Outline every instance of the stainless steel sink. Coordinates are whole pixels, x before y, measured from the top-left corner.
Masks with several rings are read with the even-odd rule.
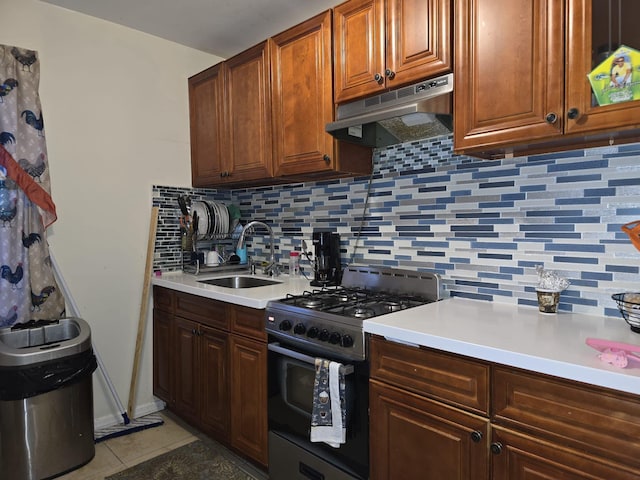
[[[248,288],[272,285],[277,284],[281,282],[256,277],[238,276],[231,276],[227,277],[223,277],[204,280],[198,280],[198,282],[218,286],[237,289],[242,288]]]

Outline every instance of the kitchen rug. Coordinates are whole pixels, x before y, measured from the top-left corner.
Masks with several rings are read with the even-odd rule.
[[[236,456],[218,443],[203,438],[191,443],[146,461],[114,475],[109,476],[104,480],[265,480],[267,476]]]

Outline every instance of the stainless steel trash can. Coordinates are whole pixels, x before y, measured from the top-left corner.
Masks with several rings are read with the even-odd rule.
[[[39,480],[59,475],[79,467],[90,461],[95,456],[93,412],[92,374],[97,366],[91,345],[91,334],[89,325],[81,318],[67,318],[54,321],[34,321],[0,329],[0,480]]]

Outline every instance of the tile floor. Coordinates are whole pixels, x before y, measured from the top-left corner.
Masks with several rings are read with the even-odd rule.
[[[120,437],[112,438],[96,444],[96,454],[92,461],[83,467],[57,478],[61,480],[102,480],[106,477],[161,454],[197,440],[199,433],[166,411],[160,412],[164,421],[163,425],[132,433]]]

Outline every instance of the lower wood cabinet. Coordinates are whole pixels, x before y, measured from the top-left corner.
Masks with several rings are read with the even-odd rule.
[[[168,354],[172,349],[173,342],[172,335],[172,330],[173,318],[172,313],[162,310],[154,309],[153,316],[153,387],[154,395],[169,404],[173,388],[171,384],[172,377],[171,370],[171,361]]]
[[[495,480],[555,479],[570,480],[593,480],[597,479],[606,480],[631,480],[640,478],[640,472],[627,469],[624,465],[619,465],[609,459],[595,456],[589,451],[573,450],[561,444],[552,443],[510,430],[494,426],[493,431],[492,459],[491,457],[493,474],[491,478]]]
[[[154,286],[153,340],[154,394],[166,402],[169,409],[189,423],[263,467],[267,467],[267,351],[263,311],[225,303],[160,287]]]
[[[267,391],[266,387],[267,365],[267,346],[262,342],[232,334],[231,339],[231,363],[234,374],[231,380],[231,426],[231,445],[248,455],[264,465],[268,463],[267,452],[267,427],[266,405]]]
[[[633,395],[468,358],[431,349],[406,346],[377,337],[370,337],[371,378],[370,383],[371,479],[405,479],[410,478],[476,480],[628,480],[640,478],[640,398]]]
[[[205,326],[180,317],[175,317],[174,323],[176,346],[173,363],[175,383],[173,408],[178,415],[192,423],[201,425],[203,430],[221,440],[228,441],[230,424],[228,412],[229,404],[228,380],[229,362],[229,336],[227,332]]]
[[[371,480],[412,479],[486,479],[488,474],[488,458],[489,420],[371,379],[370,386],[370,436]]]

